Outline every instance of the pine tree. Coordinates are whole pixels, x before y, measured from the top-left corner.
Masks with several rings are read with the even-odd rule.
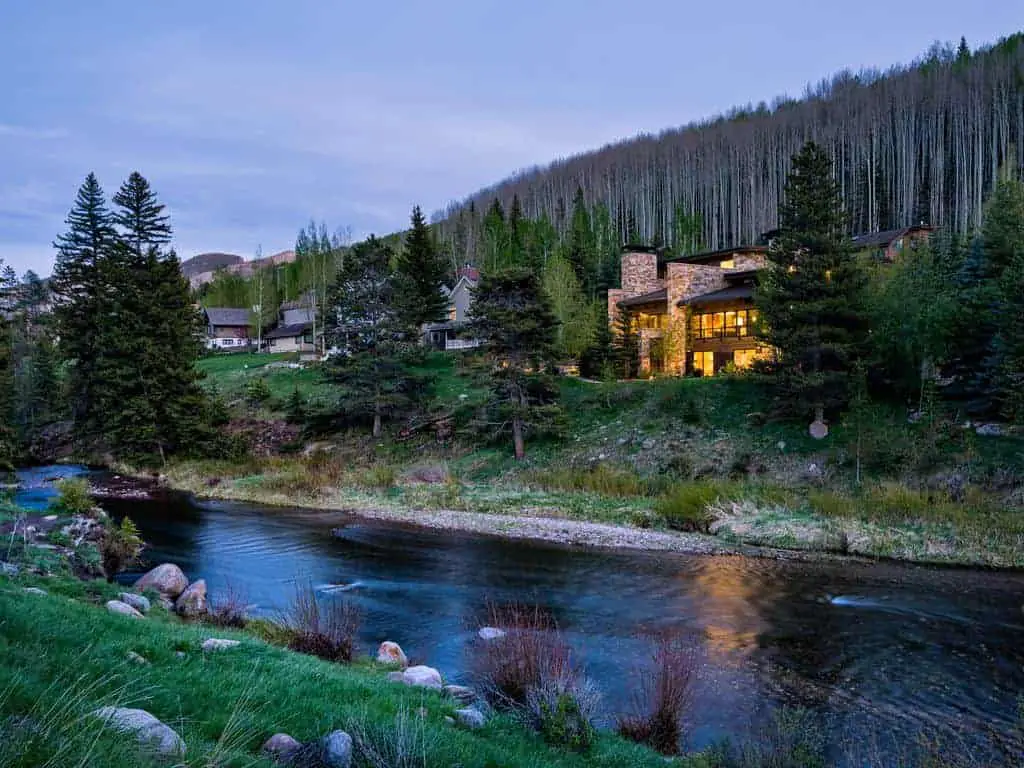
[[[150,248],[160,248],[171,242],[171,228],[169,222],[169,216],[164,213],[165,206],[159,203],[149,183],[139,172],[135,170],[111,199],[117,209],[113,215],[113,221],[121,229],[121,237],[132,249],[137,258],[143,259]]]
[[[592,339],[590,346],[582,355],[580,359],[580,374],[585,377],[596,379],[603,379],[610,370],[616,377],[619,372],[615,364],[617,352],[615,345],[616,337],[608,320],[606,312],[598,307],[599,311],[595,311],[592,318],[593,322]]]
[[[552,359],[556,338],[557,322],[537,275],[526,268],[519,267],[483,274],[471,308],[471,334],[482,341],[487,355],[483,374],[492,394],[482,411],[482,426],[495,433],[511,433],[516,460],[525,457],[525,440],[530,435],[551,431],[557,427],[562,413],[557,401],[557,390],[550,375],[544,372]]]
[[[988,263],[998,274],[996,288],[998,295],[994,320],[995,330],[991,354],[987,362],[996,398],[1001,414],[1017,422],[1024,421],[1024,225],[1024,183],[1016,179],[1007,179],[1000,183],[989,206],[983,232]]]
[[[835,415],[847,405],[850,395],[851,373],[864,352],[867,329],[864,301],[865,275],[851,252],[839,188],[832,176],[830,159],[822,148],[810,141],[795,158],[787,181],[785,202],[780,206],[781,231],[768,252],[769,267],[764,271],[757,300],[764,325],[765,340],[777,350],[778,391],[783,409],[796,416],[826,413]]]
[[[0,260],[0,475],[10,471],[16,455],[15,434],[13,429],[15,400],[14,395],[14,380],[11,327],[7,317],[7,299],[15,287],[8,276],[4,276],[3,262]]]
[[[446,319],[448,302],[442,290],[447,273],[447,267],[437,250],[425,218],[419,206],[414,206],[411,216],[411,227],[406,237],[405,248],[396,259],[396,287],[395,304],[402,323],[408,327],[417,329],[427,323],[438,322]]]
[[[542,287],[550,302],[552,310],[558,322],[556,340],[556,348],[559,355],[571,358],[577,358],[591,346],[593,339],[593,312],[581,289],[579,281],[571,265],[561,256],[555,256],[549,260],[542,273]]]
[[[566,244],[566,257],[571,264],[586,296],[593,296],[598,280],[599,272],[597,263],[596,242],[589,212],[582,187],[578,187],[574,196],[571,222]]]
[[[106,353],[103,347],[102,332],[108,319],[107,304],[116,293],[116,288],[109,283],[106,265],[117,242],[112,220],[101,188],[94,174],[90,173],[78,191],[75,203],[66,220],[69,229],[56,240],[57,257],[51,285],[57,301],[55,311],[63,357],[71,363],[69,378],[69,396],[76,435],[79,440],[92,441],[99,435],[101,423],[97,409],[97,398],[102,384],[96,370],[102,366]]]
[[[354,246],[348,255],[333,287],[328,338],[340,351],[331,356],[325,368],[325,377],[335,388],[340,409],[328,417],[335,426],[345,423],[372,422],[373,436],[382,435],[384,422],[409,413],[426,393],[426,380],[411,367],[419,352],[414,329],[405,324],[394,303],[394,279],[390,267],[392,252],[384,243],[372,236],[367,240]]]
[[[483,258],[482,267],[484,271],[495,271],[510,266],[507,260],[508,244],[508,232],[504,210],[499,200],[495,198],[484,217],[482,224],[482,246]]]
[[[637,378],[640,371],[640,348],[639,339],[636,332],[633,328],[631,317],[625,308],[619,307],[613,322],[613,356],[612,361],[618,375],[625,379]]]

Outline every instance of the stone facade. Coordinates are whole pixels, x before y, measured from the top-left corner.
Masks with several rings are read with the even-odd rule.
[[[622,289],[627,297],[632,297],[655,291],[664,287],[664,281],[659,279],[658,270],[658,257],[657,253],[635,252],[622,253],[621,262],[621,281]]]

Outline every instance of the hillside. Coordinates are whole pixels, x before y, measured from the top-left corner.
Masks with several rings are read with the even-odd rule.
[[[190,278],[205,272],[212,272],[233,265],[240,264],[244,261],[243,257],[237,255],[217,252],[210,252],[197,255],[183,261],[181,265],[181,269],[184,276]]]
[[[834,159],[854,232],[882,230],[924,221],[966,233],[979,225],[982,205],[1002,168],[1020,166],[1024,136],[1024,36],[1019,33],[973,53],[965,46],[937,46],[909,66],[896,66],[886,71],[842,72],[808,89],[801,100],[784,99],[737,108],[728,114],[654,135],[644,135],[520,173],[474,194],[435,217],[440,232],[455,256],[477,261],[487,208],[496,197],[507,212],[517,197],[525,218],[545,217],[564,233],[578,187],[589,207],[600,207],[617,229],[620,243],[630,238],[674,244],[674,224],[682,215],[701,222],[701,244],[711,249],[752,242],[777,225],[777,211],[791,158],[808,138],[824,144]]]

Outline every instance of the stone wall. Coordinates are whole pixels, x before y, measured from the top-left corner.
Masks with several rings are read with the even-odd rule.
[[[632,252],[621,254],[621,280],[622,290],[630,297],[655,291],[664,287],[664,282],[658,278],[658,256],[654,253],[645,253]]]
[[[701,265],[682,263],[668,263],[666,275],[666,285],[668,297],[669,326],[666,356],[666,370],[678,375],[685,375],[688,347],[688,326],[689,310],[687,306],[680,306],[679,302],[726,287],[725,275],[727,271],[722,269],[717,265]]]
[[[734,256],[735,267],[725,272],[738,271],[746,271],[760,269],[764,268],[767,263],[767,257],[762,254],[745,254]]]

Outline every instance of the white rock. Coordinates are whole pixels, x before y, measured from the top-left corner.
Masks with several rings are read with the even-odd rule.
[[[353,747],[353,741],[350,735],[343,731],[337,730],[327,735],[321,742],[321,762],[328,768],[350,768],[352,763]]]
[[[449,684],[444,687],[444,692],[451,697],[462,703],[470,703],[476,699],[476,695],[472,688],[459,685]]]
[[[998,437],[1006,434],[1006,430],[1002,425],[991,423],[987,424],[981,424],[976,427],[975,432],[980,436]]]
[[[164,758],[180,758],[185,755],[186,747],[184,741],[175,731],[145,710],[125,708],[105,707],[95,711],[93,715],[103,719],[113,728],[120,731],[134,733],[143,747]]]
[[[210,652],[234,648],[240,645],[240,641],[227,639],[211,638],[204,641],[201,647],[204,652]]]
[[[23,588],[23,593],[30,594],[40,596],[44,596],[49,595],[47,591],[37,587],[27,587]]]
[[[144,614],[149,612],[151,605],[149,600],[145,597],[141,595],[129,592],[122,592],[119,596],[120,601],[129,605]]]
[[[188,586],[188,579],[178,566],[170,563],[164,563],[148,572],[135,582],[134,589],[138,592],[148,589],[152,589],[171,598],[176,598],[184,592]]]
[[[403,672],[399,671],[393,671],[388,673],[387,678],[390,682],[404,683],[404,676]]]
[[[133,651],[128,651],[126,655],[126,659],[131,662],[140,665],[148,665],[149,661],[139,654]]]
[[[123,602],[116,600],[111,600],[106,603],[106,608],[109,612],[138,619],[145,618],[141,613],[131,606]]]
[[[402,682],[408,686],[423,687],[439,690],[443,689],[443,681],[439,671],[428,666],[421,665],[407,668],[402,674]]]
[[[485,641],[495,640],[506,636],[507,632],[499,628],[491,627],[484,627],[478,630],[478,636]]]
[[[456,710],[453,714],[455,719],[458,724],[470,729],[476,729],[481,728],[486,724],[486,720],[483,714],[475,708],[464,708]]]
[[[207,607],[207,588],[204,580],[200,579],[189,585],[180,595],[175,602],[175,612],[185,617],[194,617],[206,613]]]
[[[391,641],[383,641],[378,648],[376,659],[378,663],[393,664],[397,664],[403,668],[408,667],[408,660],[403,650],[398,644]]]
[[[262,746],[261,751],[266,754],[270,755],[279,760],[286,760],[301,748],[301,743],[286,733],[277,733],[270,737]]]

